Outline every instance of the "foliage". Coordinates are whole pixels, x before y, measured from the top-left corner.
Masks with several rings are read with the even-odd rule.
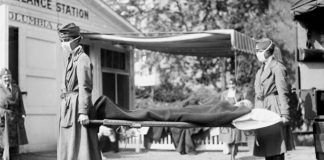
[[[274,1],[264,0],[169,0],[117,0],[113,1],[109,0],[104,0],[115,11],[121,15],[137,28],[143,32],[146,36],[169,35],[185,32],[198,32],[207,30],[222,29],[234,29],[256,39],[263,37],[268,37],[274,40],[280,48],[284,61],[291,66],[293,61],[292,57],[292,49],[287,47],[285,37],[281,36],[283,27],[291,31],[293,26],[292,19],[287,11],[293,0],[288,0],[284,2],[278,0]],[[228,72],[234,74],[234,58],[213,58],[199,57],[181,56],[159,53],[154,53],[149,51],[141,52],[136,52],[136,57],[146,57],[146,64],[148,68],[156,68],[160,74],[161,84],[170,84],[176,86],[181,86],[185,89],[189,89],[198,84],[211,85],[216,89],[224,89],[226,77],[224,73]],[[247,83],[253,84],[254,76],[255,72],[258,68],[258,64],[253,56],[243,57],[239,57],[237,76],[239,82],[242,86]],[[293,70],[290,69],[290,75],[293,75]]]
[[[207,30],[222,29],[234,29],[256,39],[267,37],[272,39],[279,48],[276,53],[278,57],[282,57],[283,61],[287,66],[290,77],[290,82],[294,82],[294,65],[293,52],[295,45],[294,34],[294,25],[289,10],[293,0],[282,1],[278,0],[271,1],[269,0],[162,0],[103,0],[115,11],[126,19],[147,36],[160,36],[171,35],[186,32],[199,32]],[[225,89],[226,73],[235,74],[239,84],[245,92],[247,98],[253,101],[254,93],[253,89],[254,77],[259,65],[254,56],[238,54],[237,60],[236,72],[234,66],[235,66],[234,57],[226,58],[219,57],[215,58],[181,56],[145,51],[136,51],[135,59],[138,60],[145,56],[146,62],[146,67],[151,69],[156,67],[160,75],[161,85],[154,89],[154,100],[169,102],[181,101],[186,98],[189,99],[194,96],[199,97],[194,91],[196,85],[212,86],[213,90],[217,91]]]
[[[154,91],[154,100],[166,102],[170,102],[181,101],[188,97],[188,96],[190,92],[189,90],[183,89],[183,87],[181,86],[175,86],[169,83],[164,83]]]
[[[254,83],[254,77],[259,67],[259,64],[254,56],[255,55],[243,55],[241,54],[237,56],[237,61],[238,61],[236,69],[237,74],[236,72],[237,83],[239,86],[248,85],[253,85]]]
[[[135,91],[136,99],[143,98],[145,99],[150,97],[152,92],[152,91],[151,87],[136,87]]]
[[[137,97],[135,103],[135,108],[137,109],[154,108],[160,108],[169,107],[178,108],[185,107],[189,105],[206,104],[214,104],[218,102],[220,98],[221,94],[218,92],[209,88],[204,86],[200,86],[195,92],[187,93],[180,93],[181,96],[180,99],[178,93],[172,95],[168,95],[170,96],[166,98],[156,98],[160,95],[165,96],[168,94],[164,93],[154,92],[154,96],[153,100],[150,93],[145,95],[147,96]],[[144,87],[146,88],[141,88],[141,90],[147,90],[146,94],[150,92],[152,88],[148,87]],[[164,99],[171,100],[167,102],[163,101],[161,103],[161,99]],[[168,93],[173,92],[174,92],[174,89],[170,89]],[[179,98],[170,98],[174,95],[178,97]]]
[[[165,83],[158,87],[137,87],[136,90],[136,98],[148,99],[149,98],[155,100],[153,101],[170,102],[181,101],[187,98],[190,94],[190,90],[186,90],[181,86],[175,86],[169,83]]]
[[[276,6],[272,5],[269,0],[181,0],[121,0],[109,1],[105,1],[118,13],[127,19],[135,26],[148,36],[167,35],[185,32],[197,32],[216,29],[234,29],[255,38],[260,38],[266,36],[276,40],[279,37],[272,37],[278,32],[277,23],[282,22],[289,27],[289,22],[283,22],[286,18],[283,14],[283,10],[276,10]],[[233,59],[229,58],[214,58],[175,56],[173,55],[146,52],[143,54],[138,54],[138,56],[146,56],[147,66],[150,67],[156,66],[161,74],[162,83],[169,83],[190,88],[193,85],[199,84],[212,85],[216,88],[222,87],[224,90],[224,84],[221,86],[217,86],[217,82],[224,82],[225,80],[223,72],[233,72],[233,67],[226,68],[221,64],[228,62],[233,65]],[[253,74],[240,74],[245,75],[242,83],[251,83],[253,80]],[[248,59],[246,63],[251,62]],[[254,65],[253,67],[259,68]]]

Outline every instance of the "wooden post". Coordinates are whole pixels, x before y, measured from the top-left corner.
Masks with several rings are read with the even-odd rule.
[[[238,72],[237,68],[238,66],[238,62],[237,51],[234,51],[234,73],[236,84],[238,83],[238,73],[236,72]]]
[[[226,58],[221,58],[222,67],[221,76],[221,83],[222,87],[221,88],[223,92],[226,88],[226,64],[227,66],[226,62]]]
[[[136,153],[140,153],[141,144],[140,141],[140,135],[141,137],[140,130],[138,129],[136,129],[135,138],[135,145],[136,143],[135,151]]]
[[[134,65],[135,64],[134,60],[134,56],[135,52],[134,51],[134,47],[130,46],[127,46],[127,51],[129,54],[129,85],[129,104],[128,109],[130,110],[134,110],[135,108],[135,85],[134,78],[135,74]]]
[[[153,103],[154,101],[154,86],[150,86],[151,91],[150,95],[151,93],[151,97]]]

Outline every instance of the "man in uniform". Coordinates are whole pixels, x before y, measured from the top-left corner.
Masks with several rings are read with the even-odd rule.
[[[7,160],[15,154],[19,153],[19,145],[27,144],[28,142],[26,133],[24,125],[24,119],[26,115],[22,98],[22,95],[20,89],[17,84],[13,83],[11,73],[7,68],[2,68],[0,71],[0,140],[1,154],[3,154],[3,159]]]
[[[62,48],[67,57],[66,65],[64,69],[62,93],[61,95],[62,101],[59,118],[59,130],[57,154],[57,159],[62,160],[100,160],[101,158],[100,152],[98,146],[98,136],[95,128],[88,126],[90,119],[94,118],[95,114],[95,109],[91,100],[91,95],[93,84],[92,69],[92,65],[89,58],[84,52],[82,47],[79,43],[81,39],[80,28],[73,23],[71,23],[64,26],[58,30]]]

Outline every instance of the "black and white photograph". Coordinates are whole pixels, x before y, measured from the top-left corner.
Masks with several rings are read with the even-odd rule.
[[[324,20],[324,0],[318,0],[0,0],[0,160],[324,160]]]

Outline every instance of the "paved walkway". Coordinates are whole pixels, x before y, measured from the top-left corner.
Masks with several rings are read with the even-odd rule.
[[[154,151],[156,150],[143,151],[139,153],[132,151],[126,150],[128,151],[121,151],[117,153],[107,152],[109,153],[104,153],[104,157],[103,160],[161,160],[217,160],[230,160],[230,155],[224,155],[221,151],[217,151],[213,152],[212,151],[204,152],[200,152],[194,155],[181,155],[174,151]],[[288,152],[286,155],[286,160],[316,160],[314,147],[303,147],[299,146],[293,151]],[[56,160],[56,152],[43,152],[41,153],[30,153],[22,154],[19,158],[19,160]],[[253,157],[250,153],[246,151],[238,152],[237,160],[264,160],[263,158]]]

